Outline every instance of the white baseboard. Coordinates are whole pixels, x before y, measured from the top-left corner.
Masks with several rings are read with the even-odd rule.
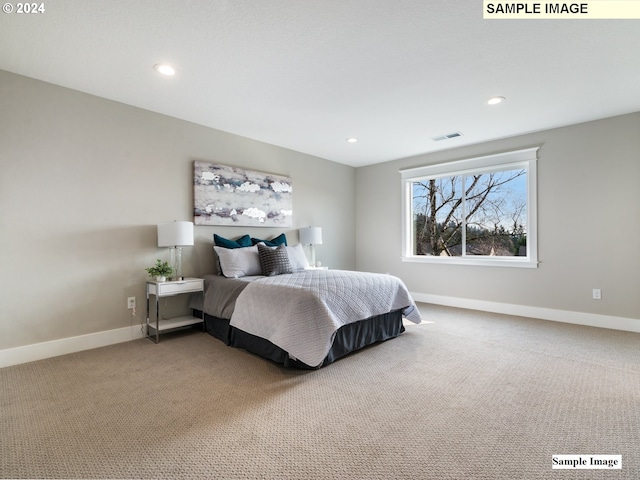
[[[529,306],[484,301],[420,293],[410,293],[415,301],[454,307],[527,317],[559,322],[640,333],[640,319],[636,319],[595,314],[560,310]]]
[[[92,349],[142,338],[144,336],[139,325],[138,325],[89,334],[71,337],[13,348],[0,350],[0,368],[67,354]]]
[[[567,323],[634,332],[640,333],[640,319],[635,319],[561,310],[477,300],[420,293],[411,293],[414,301],[468,309],[520,316]],[[142,338],[144,337],[138,324],[133,326],[23,346],[8,349],[0,350],[0,368],[101,347]]]

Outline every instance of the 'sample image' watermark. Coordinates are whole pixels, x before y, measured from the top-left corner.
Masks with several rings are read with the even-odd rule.
[[[564,454],[560,455],[552,455],[552,469],[622,469],[622,455],[589,455]]]
[[[483,0],[483,19],[570,19],[574,20],[585,19],[640,19],[640,0],[586,0],[574,2],[525,0],[516,2]]]

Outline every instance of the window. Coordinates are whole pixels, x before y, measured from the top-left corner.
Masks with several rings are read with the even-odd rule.
[[[403,261],[532,267],[537,267],[536,222],[536,158],[537,148],[533,148],[442,164],[420,167],[401,171],[403,190]]]

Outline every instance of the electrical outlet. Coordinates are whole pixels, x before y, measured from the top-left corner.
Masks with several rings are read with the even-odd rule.
[[[136,298],[134,297],[128,297],[127,302],[127,308],[131,310],[136,308]]]
[[[601,289],[593,289],[592,291],[592,295],[593,299],[597,300],[601,300],[602,298],[602,294]]]

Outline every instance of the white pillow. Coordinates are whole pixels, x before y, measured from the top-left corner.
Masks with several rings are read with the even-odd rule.
[[[287,246],[287,252],[289,257],[289,261],[291,265],[292,271],[300,271],[310,267],[304,251],[302,244],[300,243],[294,246]]]
[[[219,259],[222,273],[225,277],[232,278],[237,278],[245,276],[257,275],[261,275],[262,273],[257,246],[230,249],[214,245],[214,249]]]

